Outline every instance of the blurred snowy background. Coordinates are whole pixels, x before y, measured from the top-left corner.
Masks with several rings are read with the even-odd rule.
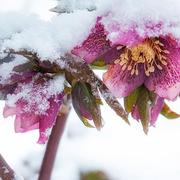
[[[105,121],[105,125],[101,132],[98,132],[94,129],[87,129],[80,121],[74,112],[71,112],[61,144],[53,174],[52,180],[80,180],[80,172],[84,172],[100,170],[106,173],[110,180],[171,180],[180,180],[180,174],[180,119],[174,120],[168,120],[160,116],[156,125],[156,128],[151,127],[148,136],[144,135],[141,126],[135,120],[131,120],[131,127],[128,126],[107,107],[106,106],[102,108],[102,113]],[[35,180],[39,169],[45,148],[45,146],[36,144],[36,140],[38,139],[38,131],[35,131],[23,134],[15,134],[13,127],[13,117],[5,119],[0,115],[0,151],[12,167],[27,180]],[[20,11],[26,11],[26,13],[35,13],[40,15],[41,19],[48,20],[55,14],[48,11],[56,5],[56,1],[46,0],[0,0],[0,12],[7,12],[11,10]],[[177,103],[169,104],[177,111],[179,111],[180,102],[175,102]],[[1,101],[0,105],[1,115],[4,103]]]

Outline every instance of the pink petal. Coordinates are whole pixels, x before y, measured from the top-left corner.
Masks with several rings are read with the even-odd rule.
[[[106,52],[102,55],[98,57],[98,59],[103,60],[106,64],[110,64],[114,62],[115,60],[119,58],[121,53],[122,53],[122,49],[119,49],[118,46],[116,46],[112,47],[109,51]]]
[[[87,63],[91,63],[92,62],[98,57],[102,55],[106,52],[111,48],[109,43],[110,42],[106,40],[106,36],[105,32],[104,27],[99,21],[100,21],[100,18],[98,18],[98,19],[95,26],[91,31],[91,32],[86,40],[80,45],[75,47],[72,51],[72,53],[84,59]]]
[[[137,105],[133,108],[133,109],[131,113],[132,117],[136,120],[139,121],[140,117],[140,116]]]
[[[145,75],[144,75],[143,71],[138,71],[141,72],[138,76],[134,75],[133,76],[128,72],[130,71],[124,71],[122,70],[120,65],[110,65],[107,72],[103,75],[103,81],[104,81],[106,85],[115,96],[121,98],[119,97],[124,97],[129,95],[134,89],[138,87],[142,84],[143,84]]]
[[[118,45],[123,45],[129,47],[135,46],[143,41],[147,38],[154,37],[156,36],[157,37],[163,34],[166,34],[163,32],[165,32],[167,28],[167,24],[166,26],[163,21],[153,21],[146,19],[145,19],[140,22],[134,21],[128,22],[130,23],[125,23],[120,20],[119,22],[117,18],[117,17],[114,18],[114,14],[113,13],[109,13],[108,15],[102,17],[102,23],[105,27],[105,32],[106,30],[107,37],[110,41],[111,42],[111,46]],[[176,27],[176,24],[170,22],[168,26],[171,28]]]
[[[6,104],[3,110],[3,117],[6,118],[13,115],[16,115],[16,111],[17,113],[16,108],[18,107],[10,107],[7,105]]]
[[[6,117],[11,115],[15,115],[15,131],[18,132],[25,132],[36,129],[39,129],[40,132],[39,143],[45,143],[48,137],[47,131],[54,125],[61,103],[63,97],[63,93],[56,94],[49,96],[46,97],[46,91],[42,91],[46,88],[45,79],[40,74],[36,74],[38,75],[30,78],[24,79],[23,84],[26,85],[30,84],[31,89],[30,90],[30,95],[38,98],[38,100],[36,103],[36,98],[31,100],[31,98],[26,99],[22,96],[15,104],[15,105],[11,107],[6,105],[3,113],[5,118]],[[48,108],[43,111],[39,111],[39,104],[41,99],[45,102],[49,103],[47,107]],[[16,95],[17,94],[23,92],[22,84],[18,85],[20,86],[15,87],[14,91],[12,94]]]
[[[16,115],[15,122],[15,132],[25,132],[36,129],[39,127],[39,119],[38,115],[33,114],[35,113],[29,112],[24,112],[23,109],[25,105],[26,104],[22,101],[19,101],[16,105],[16,107],[12,107],[5,105],[4,109],[3,114],[5,118],[9,116]]]
[[[164,103],[164,99],[160,97],[157,95],[155,102],[151,109],[151,113],[150,122],[151,125],[155,125],[157,119],[159,114],[160,114],[162,108]]]
[[[48,138],[49,134],[48,133],[49,129],[53,127],[56,121],[57,115],[58,117],[58,111],[59,113],[62,97],[63,97],[61,93],[59,96],[59,98],[58,102],[56,98],[50,98],[49,100],[50,106],[51,107],[47,110],[45,115],[41,115],[40,118],[39,124],[40,136],[38,142],[38,143],[43,144],[41,143],[45,143]]]
[[[18,104],[17,102],[16,107],[11,107],[6,105],[3,113],[4,117],[7,117],[12,115],[16,115],[15,122],[15,132],[25,132],[36,129],[39,129],[40,133],[40,137],[39,138],[38,143],[45,143],[48,138],[48,130],[54,126],[59,110],[63,96],[62,94],[59,94],[58,97],[51,98],[49,99],[50,107],[46,112],[46,114],[42,115],[37,115],[33,113],[35,112],[27,112],[23,111],[25,104],[23,101],[18,101]]]
[[[173,39],[167,38],[169,39],[162,39],[161,42],[163,42],[165,49],[169,51],[171,53],[167,55],[167,61],[168,65],[167,66],[163,66],[163,70],[161,70],[155,69],[157,70],[153,73],[151,73],[150,77],[146,79],[145,84],[147,88],[151,91],[153,91],[161,97],[166,99],[173,100],[180,94],[180,48],[177,48],[175,43],[171,40]]]
[[[17,114],[15,120],[15,132],[25,132],[37,129],[39,128],[39,116],[35,115],[32,113],[20,113],[22,114]]]
[[[136,45],[144,40],[145,37],[140,37],[138,31],[137,33],[135,24],[133,27],[133,25],[129,27],[124,27],[124,25],[119,24],[119,23],[112,20],[106,27],[107,35],[107,36],[110,41],[112,46],[117,45],[123,45],[128,47]]]

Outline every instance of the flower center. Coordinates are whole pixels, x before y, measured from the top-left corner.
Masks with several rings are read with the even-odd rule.
[[[140,44],[131,48],[125,48],[123,53],[121,55],[116,61],[115,59],[115,64],[118,64],[122,66],[122,71],[127,70],[131,72],[131,75],[138,75],[139,73],[139,68],[138,68],[140,64],[143,64],[144,69],[146,76],[147,76],[151,75],[149,74],[155,71],[155,68],[159,68],[157,69],[162,70],[164,65],[165,67],[167,64],[166,59],[166,55],[169,54],[169,51],[165,50],[163,45],[158,38],[149,38],[147,39],[146,39]]]

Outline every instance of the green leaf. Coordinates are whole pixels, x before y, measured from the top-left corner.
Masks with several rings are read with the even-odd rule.
[[[128,96],[124,98],[124,105],[126,112],[130,113],[131,111],[132,113],[133,108],[135,105],[139,96],[139,95],[141,88],[140,86],[139,88],[137,88]]]
[[[137,103],[138,110],[140,117],[141,123],[143,127],[143,129],[146,135],[148,132],[149,123],[150,113],[150,107],[151,103],[149,103],[150,101],[149,92],[143,85],[140,91]]]
[[[177,113],[172,111],[169,106],[168,106],[165,102],[161,111],[161,114],[167,118],[168,119],[175,119],[180,117],[180,114]]]

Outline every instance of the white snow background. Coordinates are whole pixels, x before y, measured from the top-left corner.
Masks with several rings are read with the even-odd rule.
[[[94,129],[86,129],[72,110],[61,144],[53,174],[52,180],[78,180],[78,175],[80,170],[103,170],[108,173],[112,180],[180,180],[180,119],[174,120],[168,120],[160,116],[156,125],[156,128],[151,127],[148,136],[144,135],[140,124],[133,120],[131,120],[131,127],[127,125],[106,106],[102,108],[102,112],[105,122],[104,128],[99,133]],[[23,134],[15,134],[13,127],[13,118],[3,119],[1,114],[0,123],[0,152],[17,172],[29,180],[34,180],[37,178],[31,175],[36,171],[40,165],[45,146],[36,144],[38,137],[38,130]],[[26,13],[39,13],[42,19],[49,20],[52,15],[48,10],[53,7],[56,3],[55,1],[47,0],[0,0],[0,12],[7,12],[11,10],[23,11],[26,6]],[[174,110],[179,111],[180,102],[170,104]],[[0,106],[1,112],[2,115],[3,101]]]

